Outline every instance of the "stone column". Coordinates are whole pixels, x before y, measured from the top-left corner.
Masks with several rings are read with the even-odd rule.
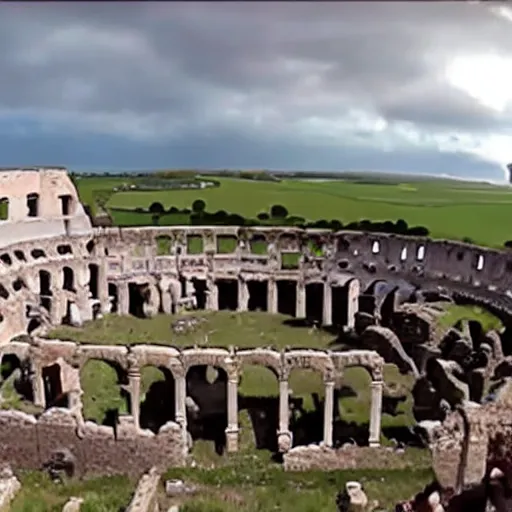
[[[121,315],[127,315],[129,312],[129,290],[127,282],[118,282],[118,313]]]
[[[208,310],[213,311],[218,311],[219,307],[218,303],[218,287],[216,283],[212,279],[212,281],[207,280],[207,302],[206,306]]]
[[[330,282],[323,282],[323,311],[322,324],[325,326],[332,326],[332,290]]]
[[[98,295],[100,302],[100,310],[102,314],[110,313],[110,302],[108,290],[108,284],[106,268],[107,262],[101,262],[98,266]]]
[[[347,290],[347,310],[347,326],[352,329],[355,325],[355,316],[359,309],[359,305],[360,285],[358,279],[353,279],[348,283]]]
[[[134,424],[137,430],[140,428],[139,417],[140,419],[140,383],[141,379],[140,370],[137,368],[133,368],[129,370],[128,377],[129,384],[130,402],[131,415],[132,415]]]
[[[304,282],[297,281],[296,296],[296,318],[306,318],[306,288]]]
[[[175,422],[181,425],[185,422],[186,424],[186,380],[185,375],[181,375],[175,378]]]
[[[239,432],[238,421],[238,379],[234,376],[230,376],[228,380],[227,389],[228,425],[225,432],[226,434],[226,445],[228,453],[237,452],[238,450],[238,436]]]
[[[380,446],[381,423],[382,405],[383,380],[373,380],[371,384],[371,403],[370,426],[369,446],[376,447]]]
[[[284,453],[290,450],[292,443],[292,435],[289,429],[289,390],[288,379],[283,377],[279,382],[279,429],[277,433],[278,439],[278,446],[279,452]]]
[[[175,377],[175,421],[180,425],[181,429],[185,452],[188,453],[188,436],[187,425],[186,402],[186,375],[184,374]]]
[[[238,283],[238,302],[237,311],[243,312],[248,310],[248,306],[249,296],[248,286],[246,280],[239,276]]]
[[[277,284],[275,279],[269,278],[267,282],[267,307],[268,313],[272,314],[276,314],[278,311],[278,297]]]
[[[62,324],[62,319],[66,313],[67,300],[62,291],[53,290],[53,294],[50,300],[51,300],[50,320],[52,325],[57,325],[57,326]]]
[[[325,389],[324,412],[324,430],[323,441],[325,446],[329,447],[333,447],[333,428],[334,406],[334,381],[329,380],[325,382]]]
[[[30,378],[32,385],[34,404],[37,406],[45,408],[46,406],[46,399],[45,395],[44,382],[42,374],[42,368],[38,365],[33,365],[30,369]]]

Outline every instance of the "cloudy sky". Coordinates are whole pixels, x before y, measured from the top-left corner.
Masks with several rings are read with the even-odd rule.
[[[76,169],[130,169],[176,167],[199,168],[256,168],[321,170],[355,169],[448,174],[473,178],[504,179],[503,165],[512,161],[512,13],[502,4],[485,5],[471,2],[245,3],[107,3],[0,3],[0,166],[60,164]]]

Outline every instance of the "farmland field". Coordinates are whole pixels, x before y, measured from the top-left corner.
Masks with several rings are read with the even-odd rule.
[[[345,224],[364,219],[379,221],[403,219],[411,226],[419,225],[427,227],[434,238],[470,239],[476,243],[492,246],[502,246],[505,240],[512,239],[512,229],[505,220],[512,216],[512,189],[480,183],[471,183],[448,180],[366,183],[338,180],[327,181],[285,180],[278,182],[253,181],[228,178],[216,178],[221,187],[199,190],[174,190],[126,191],[113,193],[106,204],[108,208],[134,209],[139,208],[147,209],[152,202],[159,202],[167,209],[173,206],[180,209],[189,208],[196,199],[203,199],[206,203],[206,210],[212,213],[219,210],[254,218],[261,212],[268,212],[272,205],[280,204],[286,207],[290,215],[303,217],[308,220],[335,219]],[[94,177],[81,179],[76,182],[83,202],[93,204],[95,191],[109,189],[124,182],[135,181],[128,178],[111,178]],[[134,225],[151,224],[151,214],[115,210],[111,210],[115,223],[121,225]],[[177,224],[176,219],[166,219],[163,215],[160,225]]]

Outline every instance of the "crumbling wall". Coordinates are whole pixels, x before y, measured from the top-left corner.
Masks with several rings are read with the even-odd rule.
[[[76,189],[68,175],[66,169],[58,168],[48,168],[34,169],[29,169],[0,170],[0,198],[8,199],[8,220],[0,222],[0,237],[5,245],[26,240],[41,239],[63,235],[70,236],[92,234],[91,224],[79,199]],[[34,196],[35,209],[29,217],[28,197]]]
[[[131,476],[138,476],[153,466],[162,469],[173,466],[182,466],[185,462],[183,439],[180,426],[171,422],[163,426],[156,435],[148,431],[137,432],[133,426],[120,423],[116,429],[87,422],[80,428],[69,409],[49,409],[37,419],[33,416],[17,411],[0,411],[0,459],[10,462],[14,469],[41,469],[56,451],[67,450],[71,455],[77,475],[104,475],[127,474]]]
[[[312,470],[329,471],[353,469],[386,469],[392,464],[393,468],[404,468],[408,467],[408,463],[401,454],[391,451],[386,447],[364,447],[349,445],[338,448],[330,448],[325,446],[313,445],[308,446],[298,446],[293,448],[282,457],[285,471],[310,471]]]

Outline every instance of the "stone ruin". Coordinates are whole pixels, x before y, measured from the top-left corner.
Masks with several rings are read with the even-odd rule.
[[[15,358],[37,406],[44,412],[37,417],[17,411],[0,411],[2,457],[17,467],[40,467],[64,446],[71,447],[78,471],[112,473],[125,470],[128,459],[144,468],[184,464],[189,446],[187,380],[197,368],[212,366],[222,369],[227,403],[226,448],[234,452],[238,447],[237,388],[244,360],[271,368],[280,382],[277,446],[288,469],[351,467],[369,457],[365,450],[379,450],[381,407],[392,409],[403,398],[383,383],[382,364],[391,363],[417,380],[413,392],[417,431],[431,448],[442,501],[447,506],[448,495],[461,496],[469,486],[487,485],[491,471],[509,476],[508,457],[510,418],[507,391],[512,372],[512,255],[510,251],[490,249],[452,241],[361,232],[273,227],[191,227],[93,228],[65,168],[0,170],[0,198],[8,217],[0,223],[0,337],[2,358]],[[130,348],[95,345],[81,346],[68,342],[43,339],[48,329],[63,324],[78,325],[108,313],[149,317],[159,312],[184,314],[183,319],[169,327],[176,333],[195,328],[188,310],[218,310],[259,311],[282,314],[340,333],[340,339],[355,346],[351,351],[292,350],[279,352],[269,349],[227,350],[210,347],[181,350],[170,347],[142,346]],[[344,367],[362,365],[371,373],[372,406],[367,447],[342,448],[334,446],[332,431],[333,387],[342,379]],[[295,367],[320,371],[325,383],[323,434],[320,444],[296,447],[289,430],[288,372]],[[131,410],[110,427],[83,421],[79,371],[90,358],[106,361],[117,370]],[[146,364],[164,368],[174,380],[174,416],[155,432],[139,426],[140,368]],[[502,321],[502,331],[485,333],[478,322],[467,321],[443,330],[438,323],[444,301],[485,307]],[[252,249],[263,242],[267,248],[265,255]],[[459,447],[448,457],[446,447]]]

